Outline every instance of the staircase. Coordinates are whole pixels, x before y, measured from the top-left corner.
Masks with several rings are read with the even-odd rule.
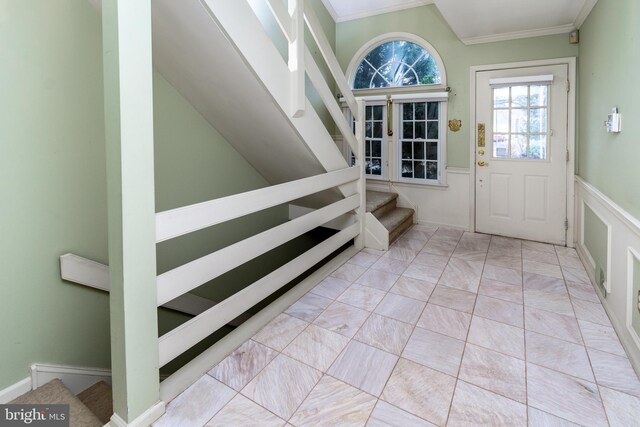
[[[136,292],[123,292],[137,287],[136,280],[120,277],[111,281],[110,290],[122,292],[123,298],[112,298],[112,337],[144,340],[146,352],[136,352],[125,358],[128,346],[115,347],[120,364],[114,364],[113,389],[117,398],[111,424],[148,426],[162,415],[168,403],[280,313],[302,293],[330,273],[323,271],[280,297],[161,382],[157,390],[158,367],[163,367],[251,308],[266,300],[348,244],[352,251],[363,249],[369,236],[374,248],[388,249],[389,239],[396,239],[411,223],[413,211],[396,207],[396,197],[374,206],[371,213],[365,212],[364,100],[356,100],[310,1],[247,0],[153,0],[153,12],[131,7],[103,12],[103,27],[113,32],[106,40],[105,52],[118,52],[119,57],[105,55],[105,71],[119,70],[138,69],[138,59],[128,50],[118,51],[112,41],[140,37],[138,54],[149,59],[148,41],[142,33],[123,31],[130,22],[146,25],[153,19],[153,60],[155,69],[269,182],[270,186],[156,213],[154,217],[136,216],[141,228],[155,222],[155,235],[146,237],[148,249],[154,236],[156,244],[275,207],[295,204],[311,209],[308,213],[155,276],[155,265],[145,265],[144,271],[132,270],[151,283],[155,278],[156,290],[144,293],[142,302]],[[353,220],[329,237],[272,272],[158,338],[153,307],[168,304],[216,278],[334,220],[351,215]],[[351,167],[307,97],[305,84],[307,77],[357,160]],[[288,45],[286,60],[259,19],[257,5],[264,6]],[[137,253],[118,251],[115,266],[138,265]],[[135,96],[121,97],[112,115],[124,108],[137,108]],[[119,170],[123,188],[137,176],[124,173],[116,166],[128,163],[116,157],[113,170]],[[342,94],[355,122],[355,129],[335,97],[335,88]],[[320,54],[315,58],[305,42],[305,34],[310,33]],[[124,316],[125,308],[142,304],[139,316]],[[132,157],[129,166],[141,162],[131,151],[118,151]],[[124,233],[129,242],[140,243],[141,236]],[[119,83],[121,75],[114,72],[104,78]],[[331,72],[329,82],[320,69],[325,66]],[[134,400],[135,408],[127,410],[126,400]],[[157,402],[146,409],[138,402]],[[122,198],[115,197],[115,204],[122,204]],[[116,140],[114,152],[121,149]],[[111,131],[121,133],[116,125]]]
[[[367,190],[366,193],[366,212],[371,213],[388,232],[388,244],[392,243],[409,228],[413,223],[414,209],[398,207],[397,202],[398,194],[386,192],[372,191]]]
[[[59,379],[55,379],[34,390],[30,391],[10,402],[10,404],[34,405],[39,404],[65,404],[69,405],[69,411],[70,427],[100,427],[108,423],[113,412],[112,405],[112,396],[111,387],[103,381],[97,383],[75,396]]]

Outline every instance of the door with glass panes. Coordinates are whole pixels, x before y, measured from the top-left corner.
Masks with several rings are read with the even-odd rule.
[[[476,77],[475,169],[476,191],[476,231],[493,234],[564,245],[566,241],[567,200],[566,193],[567,166],[568,70],[567,64],[548,66],[477,72]]]
[[[368,102],[366,106],[365,139],[366,178],[403,182],[422,183],[427,184],[440,182],[442,158],[441,136],[443,132],[440,114],[440,101],[425,100],[419,99],[397,100],[391,104],[391,111],[385,102]],[[356,161],[352,156],[352,162]]]

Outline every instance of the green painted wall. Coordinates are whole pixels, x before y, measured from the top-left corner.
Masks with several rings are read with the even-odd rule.
[[[637,187],[640,180],[640,169],[637,164],[640,157],[640,144],[638,140],[640,133],[640,102],[640,86],[637,75],[640,68],[640,52],[638,48],[640,31],[640,3],[636,0],[599,0],[580,31],[579,90],[579,151],[578,174],[634,216],[640,219],[640,192]],[[618,107],[622,115],[622,134],[608,134],[603,125],[612,107]]]
[[[109,311],[107,294],[84,287],[63,283],[60,279],[58,256],[71,251],[104,262],[107,256],[107,222],[100,16],[85,1],[71,0],[54,2],[43,0],[25,2],[2,0],[0,4],[0,35],[3,65],[0,69],[0,138],[2,149],[0,160],[0,222],[2,229],[0,256],[2,263],[0,307],[0,389],[28,376],[30,362],[64,363],[72,365],[107,366],[109,361]]]
[[[594,273],[596,281],[599,285],[600,276],[599,271],[602,270],[606,281],[607,275],[607,262],[608,256],[607,252],[608,230],[607,226],[600,219],[588,206],[585,206],[584,217],[584,228],[585,232],[584,239],[584,243],[596,264]]]
[[[265,28],[270,37],[285,60],[288,58],[288,43],[269,8],[263,0],[248,0],[251,6]],[[308,0],[319,19],[324,32],[333,50],[335,51],[336,45],[336,25],[333,19],[323,4],[321,0]],[[331,134],[334,134],[334,122],[321,99],[307,76],[306,83],[306,91],[307,97]],[[327,66],[310,32],[307,28],[305,31],[305,41],[321,71],[326,80],[329,82],[330,87],[335,88],[335,83]]]
[[[28,376],[30,363],[55,363],[81,366],[104,367],[109,366],[109,311],[107,293],[60,281],[58,256],[70,252],[107,263],[107,224],[102,65],[101,18],[85,0],[40,0],[22,1],[0,0],[0,33],[3,66],[0,70],[0,139],[2,150],[0,157],[0,257],[2,264],[0,289],[0,390]],[[156,204],[160,210],[267,185],[264,179],[159,75],[155,74],[154,91],[155,119]],[[218,244],[265,228],[283,221],[286,213],[282,207],[271,212],[225,226],[215,231],[209,230],[158,246],[158,270],[162,272],[181,259],[190,259]],[[182,315],[161,321],[161,329],[184,320]],[[236,282],[223,284],[222,291],[235,286]],[[249,278],[254,271],[235,273]],[[189,250],[181,251],[187,242],[191,245]]]
[[[468,46],[459,41],[435,6],[430,5],[337,24],[336,43],[338,59],[345,72],[353,57],[360,48],[374,37],[391,32],[408,32],[421,37],[432,44],[442,58],[447,72],[448,85],[452,88],[448,105],[448,119],[462,119],[463,127],[458,133],[447,132],[447,154],[448,166],[464,168],[469,168],[469,146],[470,142],[469,111],[469,96],[470,66],[488,64],[552,58],[578,56],[578,46],[569,44],[566,34]]]

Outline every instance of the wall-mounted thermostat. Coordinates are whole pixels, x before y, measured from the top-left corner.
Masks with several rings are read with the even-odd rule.
[[[606,123],[605,121],[605,125],[607,132],[612,133],[617,133],[621,132],[621,116],[618,111],[618,107],[612,108],[612,114],[609,114]]]

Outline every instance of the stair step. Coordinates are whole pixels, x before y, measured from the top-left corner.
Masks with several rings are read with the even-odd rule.
[[[77,395],[78,399],[88,407],[103,424],[108,424],[113,413],[112,396],[112,389],[110,385],[103,381],[100,381]]]
[[[55,379],[34,390],[28,392],[10,402],[12,404],[69,404],[69,409],[70,427],[101,427],[105,424],[95,415],[58,379]]]
[[[408,208],[402,208],[396,207],[396,208],[386,213],[379,218],[380,222],[389,232],[389,244],[394,241],[413,224],[413,217],[415,210]]]
[[[396,208],[396,204],[398,196],[396,193],[373,191],[366,191],[366,211],[372,213],[376,218],[380,218],[389,212]]]

